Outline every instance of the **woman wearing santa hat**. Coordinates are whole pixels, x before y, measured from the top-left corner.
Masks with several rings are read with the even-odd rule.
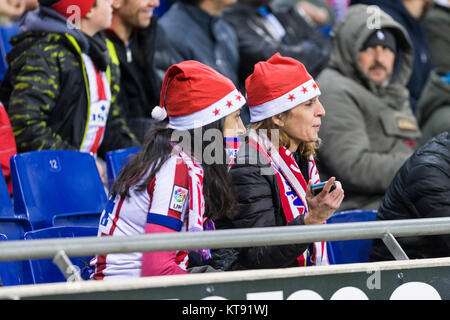
[[[224,219],[216,224],[217,228],[244,228],[295,225],[322,224],[339,208],[344,196],[344,192],[339,182],[333,177],[329,179],[321,193],[313,196],[309,187],[321,181],[313,158],[320,143],[318,133],[325,110],[319,101],[320,89],[300,61],[280,56],[278,53],[266,61],[257,63],[252,74],[246,80],[247,97],[251,119],[247,142],[239,151],[236,161],[230,171],[235,188],[240,211],[232,220]],[[320,242],[311,244],[296,244],[280,246],[267,246],[240,248],[237,260],[232,268],[239,269],[269,268],[328,264],[326,245]],[[331,191],[334,183],[335,189]]]
[[[152,117],[162,120],[168,116],[169,123],[149,130],[141,150],[137,154],[121,172],[111,189],[111,196],[99,224],[99,236],[127,236],[147,233],[196,232],[214,229],[213,220],[224,216],[231,217],[236,212],[234,194],[228,173],[229,163],[224,136],[235,137],[245,133],[245,129],[240,118],[240,108],[245,104],[245,99],[230,80],[212,69],[196,61],[184,61],[169,68],[166,73],[161,92],[159,108],[153,108]],[[94,279],[107,279],[125,277],[133,277],[187,273],[192,266],[202,264],[210,258],[210,251],[208,249],[189,252],[184,250],[165,252],[127,253],[100,255],[90,262],[95,268]],[[213,134],[216,138],[211,142]]]

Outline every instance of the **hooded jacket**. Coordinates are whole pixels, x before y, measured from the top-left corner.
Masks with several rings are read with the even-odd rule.
[[[352,4],[359,3],[369,5],[377,5],[385,12],[391,16],[394,20],[403,26],[409,37],[413,48],[413,62],[411,76],[408,80],[407,85],[410,95],[411,108],[415,111],[417,103],[425,86],[430,73],[433,68],[429,50],[429,42],[428,37],[420,19],[416,18],[411,15],[403,4],[401,0],[352,0]]]
[[[430,140],[415,153],[401,168],[387,191],[377,214],[377,220],[381,221],[390,220],[441,217],[450,217],[450,132],[444,132]],[[397,241],[410,259],[446,257],[450,256],[450,235],[444,235],[413,237],[399,237]],[[395,260],[381,239],[375,239],[372,247],[370,256],[372,261],[387,260]]]
[[[69,28],[64,17],[51,9],[43,7],[23,15],[19,29],[19,35],[11,39],[13,48],[7,57],[9,68],[0,89],[0,98],[4,103],[10,118],[19,152],[47,149],[64,149],[79,150],[84,139],[90,103],[88,82],[82,57],[82,52],[90,56],[98,70],[106,72],[111,89],[112,99],[102,144],[99,151],[100,156],[109,150],[133,146],[137,144],[134,136],[127,127],[116,99],[120,89],[118,82],[120,74],[117,58],[100,32],[93,38],[89,37],[76,28]]]
[[[322,94],[319,98],[326,111],[319,134],[323,144],[319,150],[319,158],[318,165],[323,181],[334,175],[341,182],[345,191],[345,198],[339,210],[358,209],[377,209],[381,198],[398,169],[414,151],[411,146],[420,135],[416,121],[409,105],[407,83],[411,72],[412,62],[412,49],[405,30],[389,16],[383,12],[380,17],[381,28],[388,28],[395,34],[397,41],[397,51],[394,70],[390,82],[384,86],[377,86],[359,67],[358,56],[362,46],[374,30],[367,27],[367,5],[350,6],[345,18],[333,29],[334,45],[331,54],[329,67],[322,72],[317,79]]]

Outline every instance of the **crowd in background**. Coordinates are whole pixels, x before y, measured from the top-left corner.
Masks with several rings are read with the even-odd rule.
[[[301,62],[320,88],[320,101],[324,108],[318,138],[320,145],[315,158],[322,182],[334,177],[346,192],[339,210],[363,209],[380,210],[381,219],[389,219],[387,212],[410,213],[411,217],[430,216],[448,216],[450,209],[448,159],[448,134],[450,123],[450,0],[185,0],[161,2],[156,0],[5,0],[0,3],[0,24],[18,23],[18,34],[10,39],[12,48],[6,57],[8,68],[0,87],[0,159],[3,173],[10,188],[9,159],[14,153],[50,149],[66,149],[90,152],[96,156],[100,172],[104,172],[104,156],[109,150],[145,145],[150,136],[145,135],[158,123],[170,123],[166,114],[160,115],[166,96],[164,81],[171,66],[190,60],[198,61],[229,79],[238,91],[247,97],[248,81],[260,62],[270,61],[277,54]],[[415,206],[419,191],[410,199],[402,199],[413,204],[392,208],[389,201],[400,201],[394,191],[402,188],[397,174],[404,176],[411,166],[410,162],[424,152],[437,153],[439,171],[431,188],[444,197],[430,198],[426,205]],[[245,128],[254,123],[251,105],[248,100],[239,113]],[[68,8],[75,3],[81,7],[78,21]]]

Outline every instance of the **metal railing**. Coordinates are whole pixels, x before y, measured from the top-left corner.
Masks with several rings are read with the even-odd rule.
[[[299,243],[307,243],[321,241],[336,241],[360,239],[382,239],[397,259],[408,259],[393,237],[420,236],[450,234],[450,217],[448,218],[434,218],[382,221],[339,223],[319,225],[273,227],[259,228],[221,230],[192,233],[147,234],[135,236],[92,237],[8,241],[0,242],[0,261],[25,260],[32,259],[53,258],[62,251],[69,256],[86,256],[99,254],[136,252],[167,251],[185,249],[189,250],[207,248],[229,248],[280,245]]]

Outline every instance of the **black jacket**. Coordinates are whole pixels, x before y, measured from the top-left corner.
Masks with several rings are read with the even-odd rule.
[[[256,151],[249,153],[251,147],[246,143],[245,148],[240,149],[236,162],[232,167],[230,171],[236,194],[239,207],[239,213],[231,220],[215,221],[217,229],[269,227],[278,226],[287,226],[286,220],[282,209],[277,180],[272,168],[262,154],[257,155]],[[292,267],[298,266],[297,257],[303,253],[311,244],[291,244],[293,245],[249,247],[251,248],[240,248],[236,263],[231,269],[252,269],[269,268]],[[299,216],[288,224],[289,225],[304,225],[303,216]],[[263,168],[264,173],[270,172],[271,174],[261,174]],[[213,257],[218,255],[214,252]],[[300,167],[303,173],[305,171]]]
[[[377,214],[377,220],[388,220],[443,217],[450,217],[450,132],[445,132],[430,140],[413,154],[400,169],[387,191]],[[450,256],[450,235],[439,235],[435,236],[411,237],[402,237],[396,239],[410,259],[444,257]],[[374,240],[371,255],[373,261],[394,259],[381,240]]]
[[[121,105],[129,127],[142,143],[146,131],[150,128],[155,121],[151,117],[151,113],[154,107],[159,105],[160,92],[165,73],[170,66],[175,63],[174,52],[169,45],[165,32],[159,27],[157,17],[153,15],[149,26],[135,31],[127,48],[123,42],[111,29],[105,32],[107,36],[114,45],[120,64],[121,79],[120,80],[121,91],[117,103]]]
[[[242,84],[253,71],[254,65],[260,61],[265,61],[278,52],[283,56],[292,57],[302,62],[314,78],[327,64],[331,47],[330,40],[316,28],[310,25],[298,12],[293,6],[279,8],[275,9],[269,6],[268,10],[272,12],[283,26],[286,32],[285,38],[279,39],[277,38],[271,26],[256,7],[249,5],[239,2],[227,8],[224,12],[224,19],[228,21],[235,29],[239,39],[240,65],[239,77]]]

